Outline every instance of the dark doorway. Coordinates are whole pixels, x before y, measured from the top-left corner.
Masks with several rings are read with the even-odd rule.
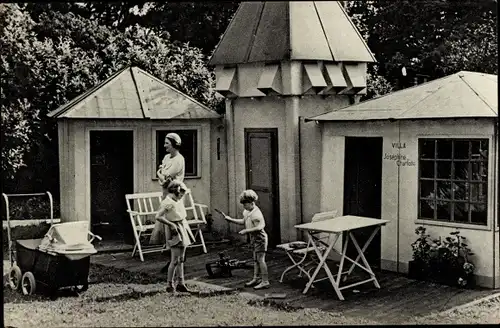
[[[126,210],[125,194],[133,192],[133,131],[90,131],[90,154],[91,214],[92,231],[107,240],[118,240],[133,243],[133,238],[130,220]]]
[[[278,159],[277,136],[277,129],[245,129],[246,179],[247,185],[247,189],[253,189],[257,194],[259,198],[257,204],[261,210],[266,221],[266,231],[269,236],[269,246],[274,246],[280,243],[280,226],[279,203],[278,174]]]
[[[379,137],[346,137],[345,142],[344,197],[343,215],[353,215],[381,219],[381,190],[382,168],[382,152],[383,138]],[[371,267],[380,268],[381,242],[381,235],[379,231],[370,244],[368,248],[364,253]],[[373,228],[357,230],[353,233],[360,247],[364,247],[363,246],[373,231]],[[347,256],[355,259],[357,252],[351,241],[349,242]]]

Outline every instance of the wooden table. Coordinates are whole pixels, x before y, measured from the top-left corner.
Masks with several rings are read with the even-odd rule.
[[[303,292],[305,295],[313,283],[323,279],[314,280],[322,267],[324,269],[336,293],[340,300],[344,300],[341,290],[349,288],[372,281],[377,288],[381,288],[373,272],[364,255],[365,251],[381,227],[390,221],[385,220],[356,216],[347,215],[330,219],[297,225],[294,227],[306,232],[308,236],[309,242],[313,247],[319,259],[319,263],[314,272],[311,276]],[[370,278],[362,281],[353,283],[349,285],[340,287],[341,279],[345,280],[352,271],[356,265],[370,274]],[[365,228],[373,226],[374,230],[362,248],[358,244],[352,232],[357,229]],[[335,278],[332,274],[325,261],[332,250],[341,256],[339,269]],[[347,247],[350,238],[358,253],[357,259],[353,260],[346,255]],[[340,253],[333,248],[340,236],[344,232],[348,233]],[[335,234],[335,238],[329,238],[328,244],[323,242],[316,236],[320,233]],[[349,270],[342,272],[344,264],[346,259],[352,263]],[[325,248],[322,253],[320,245],[325,244]],[[361,258],[363,265],[358,263]]]

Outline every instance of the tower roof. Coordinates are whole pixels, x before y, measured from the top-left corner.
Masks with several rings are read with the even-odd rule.
[[[259,2],[242,2],[221,39],[209,61],[209,65],[222,65],[258,62],[274,62],[284,60],[318,60],[342,62],[375,62],[375,58],[367,46],[357,29],[344,10],[339,1],[261,1]]]

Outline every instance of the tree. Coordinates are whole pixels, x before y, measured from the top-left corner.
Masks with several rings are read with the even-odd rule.
[[[399,1],[379,0],[377,1],[349,1],[347,9],[376,57],[380,67],[380,74],[393,84],[400,80],[402,67],[406,67],[408,71],[425,75],[432,79],[456,72],[458,70],[470,70],[494,74],[498,72],[497,55],[496,15],[497,6],[496,1],[489,0],[471,1],[445,0],[405,0]]]
[[[32,189],[51,187],[57,190],[57,140],[57,132],[55,122],[47,118],[46,114],[102,81],[118,70],[130,65],[138,66],[205,104],[215,106],[218,102],[211,87],[214,79],[213,73],[206,67],[204,56],[199,49],[160,36],[137,25],[130,27],[124,32],[108,27],[69,12],[47,11],[41,13],[35,22],[28,12],[15,4],[2,4],[0,12],[0,49],[0,63],[4,76],[2,80],[2,169],[4,173],[4,183],[9,182],[12,190],[26,184]],[[18,179],[26,173],[26,179]],[[22,165],[29,166],[23,170]]]
[[[93,2],[71,3],[30,3],[25,7],[35,18],[45,12],[56,11],[66,14],[70,12],[88,19],[94,20],[100,25],[116,28],[122,32],[136,24],[155,32],[160,36],[170,38],[200,48],[206,57],[211,54],[225,30],[239,5],[240,1],[230,1],[218,2],[214,1],[196,2],[149,2],[141,1],[137,2]]]
[[[207,56],[212,53],[236,11],[240,3],[239,1],[222,1],[218,2],[210,1],[204,1],[200,2],[156,2],[143,17],[142,24],[147,27],[150,27],[160,33],[165,31],[169,33],[172,38],[184,42],[189,42],[190,45],[200,48]]]

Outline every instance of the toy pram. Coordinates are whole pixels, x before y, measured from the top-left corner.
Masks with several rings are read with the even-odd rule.
[[[219,260],[214,262],[206,263],[206,270],[210,278],[221,277],[232,277],[232,270],[242,268],[248,269],[249,268],[253,268],[253,265],[250,264],[251,261],[242,261],[235,259],[231,259],[225,256],[224,253],[219,253]],[[213,267],[216,269],[214,273]]]
[[[38,283],[47,287],[51,297],[55,297],[58,290],[65,287],[71,287],[80,293],[88,288],[88,277],[90,265],[90,255],[98,253],[91,243],[94,238],[102,239],[98,236],[93,234],[89,230],[89,225],[88,221],[82,221],[53,224],[53,213],[51,213],[51,226],[43,238],[37,239],[16,240],[14,253],[11,237],[9,216],[7,210],[9,253],[11,268],[9,275],[9,286],[16,291],[19,287],[24,295],[34,294]],[[3,195],[6,200],[8,205],[8,201],[5,194]],[[87,239],[90,234],[91,240]],[[50,198],[52,206],[51,194]]]

